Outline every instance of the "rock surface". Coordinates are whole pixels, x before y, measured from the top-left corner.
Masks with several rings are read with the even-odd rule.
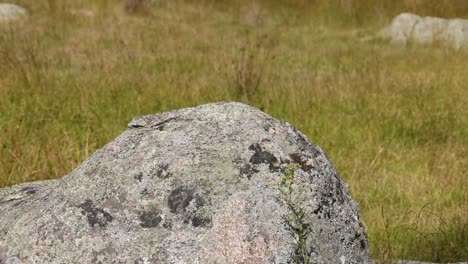
[[[468,20],[462,19],[445,19],[434,17],[420,17],[414,14],[406,13],[402,13],[393,19],[391,24],[379,32],[379,36],[390,39],[392,43],[403,45],[411,41],[422,44],[441,43],[451,46],[456,49],[464,48],[468,47]]]
[[[296,249],[295,234],[288,226],[287,216],[292,214],[283,195],[278,188],[278,183],[285,174],[284,164],[295,163],[299,166],[295,171],[292,188],[295,199],[291,206],[298,208],[302,206],[305,214],[300,223],[307,234],[305,244],[311,263],[371,263],[367,238],[360,218],[358,206],[350,196],[348,189],[321,148],[310,143],[305,136],[287,123],[283,123],[250,106],[238,103],[217,103],[141,117],[132,121],[125,132],[98,151],[62,179],[21,184],[0,190],[0,263],[249,263],[290,263]]]
[[[27,15],[27,11],[23,8],[14,4],[4,3],[0,3],[0,22],[5,22],[13,20],[23,16]]]

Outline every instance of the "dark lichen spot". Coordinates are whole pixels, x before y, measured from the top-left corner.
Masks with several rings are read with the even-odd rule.
[[[196,215],[192,217],[191,221],[193,226],[196,227],[206,227],[210,225],[211,223],[211,219],[208,217],[200,216]]]
[[[267,123],[263,125],[263,129],[268,132],[272,126],[271,124]]]
[[[171,212],[174,213],[179,213],[184,212],[186,207],[190,204],[194,197],[194,190],[185,186],[179,186],[171,192],[168,198],[168,208],[169,206]]]
[[[314,168],[312,165],[307,164],[306,160],[298,153],[294,153],[290,155],[291,160],[295,163],[299,164],[302,171],[308,172]]]
[[[196,194],[195,197],[195,207],[198,209],[204,206],[205,204],[205,200],[200,195]]]
[[[139,218],[141,223],[140,224],[141,227],[146,228],[150,228],[157,227],[160,223],[162,220],[162,218],[160,214],[160,211],[156,209],[152,209],[154,210],[144,212],[140,214]]]
[[[325,199],[323,199],[318,205],[316,209],[312,212],[317,215],[320,220],[324,215],[326,218],[330,218],[331,216],[328,208],[330,207],[330,203]]]
[[[313,209],[313,214],[317,214],[315,215],[321,214],[322,210],[323,212],[323,207],[320,203],[317,208],[314,210]]]
[[[343,193],[341,180],[337,178],[335,184],[335,194],[339,203],[342,204],[344,203],[344,193]]]
[[[105,227],[108,223],[112,221],[113,219],[112,215],[100,208],[96,207],[90,199],[87,199],[86,201],[79,205],[79,208],[83,209],[82,210],[82,214],[87,216],[87,220],[90,226],[93,227],[97,224],[100,227]]]
[[[135,180],[136,179],[140,182],[142,182],[142,179],[143,175],[141,172],[134,176]]]
[[[164,165],[159,165],[157,170],[156,172],[156,176],[159,178],[164,179],[169,178],[172,174],[168,171],[169,167],[169,165],[167,164],[162,164]]]
[[[360,245],[362,250],[366,249],[366,244],[364,240],[360,240]]]
[[[310,145],[310,144],[307,138],[301,133],[293,126],[289,126],[291,127],[294,134],[296,136],[297,142],[300,146],[306,146]]]
[[[166,229],[171,230],[173,225],[171,221],[167,220],[165,221],[164,222],[162,226]]]
[[[359,240],[359,242],[361,249],[365,249],[366,245],[365,241],[366,240],[362,239],[362,234],[360,232],[356,232],[353,238],[349,241],[349,245],[356,243],[357,240]]]
[[[144,188],[140,193],[140,195],[144,196],[148,196],[149,194],[149,193],[147,188]]]
[[[249,163],[246,163],[245,165],[240,168],[239,172],[241,177],[246,177],[250,180],[254,174],[259,172],[259,170],[254,167]]]
[[[37,192],[37,189],[35,187],[27,186],[28,187],[23,187],[21,190],[21,191],[26,193],[30,195],[33,194]]]
[[[255,164],[260,164],[265,163],[263,164],[268,164],[269,166],[270,171],[278,171],[280,168],[279,163],[275,156],[269,152],[262,150],[262,149],[258,143],[256,144],[252,144],[249,148],[249,150],[254,151],[254,153],[250,159],[250,163]]]

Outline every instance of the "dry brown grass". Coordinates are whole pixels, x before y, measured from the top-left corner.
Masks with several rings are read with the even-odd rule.
[[[125,11],[130,14],[141,14],[148,15],[150,12],[150,1],[148,0],[125,0],[123,1],[124,9]]]

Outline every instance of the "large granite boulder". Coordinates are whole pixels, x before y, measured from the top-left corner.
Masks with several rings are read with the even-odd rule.
[[[62,179],[21,184],[0,190],[0,263],[304,263],[307,259],[311,263],[370,263],[369,247],[357,204],[351,197],[348,189],[321,148],[310,143],[306,137],[289,124],[283,123],[252,107],[238,103],[216,103],[191,108],[140,117],[129,123],[129,128]]]
[[[27,13],[26,9],[14,4],[4,3],[0,3],[0,22],[5,22],[17,19],[26,15],[27,15]]]
[[[422,44],[441,43],[452,47],[456,49],[464,48],[468,47],[468,20],[464,19],[446,19],[434,17],[420,17],[414,14],[406,13],[402,13],[393,19],[390,25],[386,27],[379,32],[379,36],[390,39],[393,44],[405,44],[411,41]]]

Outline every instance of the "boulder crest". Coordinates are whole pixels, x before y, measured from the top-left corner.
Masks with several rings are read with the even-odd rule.
[[[360,220],[358,204],[350,197],[347,185],[343,182],[321,148],[310,143],[306,137],[289,124],[280,122],[255,108],[240,103],[222,102],[141,117],[132,121],[126,131],[95,153],[73,171],[61,179],[23,184],[0,189],[0,263],[34,262],[41,263],[295,263],[301,254],[313,263],[371,263],[365,230]],[[298,165],[293,172],[291,189],[295,192],[293,202],[284,200],[279,183],[287,175],[286,166],[293,163]],[[291,226],[291,207],[302,208],[303,215],[300,219],[301,230],[306,230],[301,241]],[[306,251],[298,252],[298,239]]]

